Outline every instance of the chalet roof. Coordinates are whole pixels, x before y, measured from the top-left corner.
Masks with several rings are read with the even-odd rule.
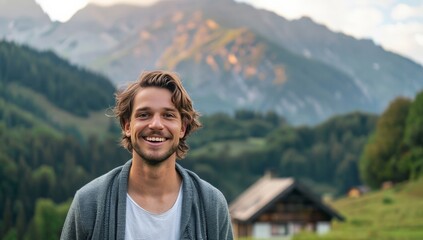
[[[229,210],[232,218],[244,222],[252,221],[258,214],[266,209],[266,208],[277,200],[285,196],[295,188],[299,191],[313,202],[329,215],[343,221],[344,218],[328,206],[321,202],[320,198],[313,194],[310,189],[307,188],[292,178],[272,178],[268,176],[264,176],[251,186],[229,205]]]

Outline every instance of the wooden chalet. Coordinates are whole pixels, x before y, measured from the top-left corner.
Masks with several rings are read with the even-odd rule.
[[[290,239],[292,235],[302,230],[314,231],[320,234],[330,231],[332,219],[345,220],[342,216],[321,201],[319,197],[313,194],[311,190],[292,178],[276,178],[266,175],[260,179],[230,204],[229,208],[231,216],[235,238],[247,237],[273,239]]]

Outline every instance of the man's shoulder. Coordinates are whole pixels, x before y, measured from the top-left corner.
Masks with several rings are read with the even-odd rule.
[[[121,172],[123,167],[124,166],[120,166],[94,179],[86,184],[78,190],[75,196],[80,201],[84,201],[93,202],[93,200],[103,197],[107,192],[110,187],[114,184],[116,184],[115,180]]]
[[[182,168],[181,172],[183,176],[185,176],[188,186],[184,186],[187,191],[192,191],[191,193],[187,192],[188,196],[193,196],[192,198],[195,206],[201,208],[204,213],[204,217],[193,218],[197,221],[206,226],[207,235],[211,239],[234,239],[230,222],[230,217],[227,202],[224,196],[220,190],[208,182],[202,179],[195,173],[189,170]]]
[[[182,169],[188,177],[194,184],[195,187],[203,199],[206,199],[205,203],[210,203],[219,204],[223,203],[226,204],[226,200],[222,192],[217,188],[205,180],[201,178],[194,172],[190,170],[181,167]]]

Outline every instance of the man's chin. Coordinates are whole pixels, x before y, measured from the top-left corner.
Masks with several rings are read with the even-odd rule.
[[[143,162],[150,166],[159,166],[163,163],[167,161],[170,158],[152,158],[146,157],[148,158],[142,158]]]
[[[166,154],[159,155],[147,154],[141,152],[141,154],[138,154],[141,158],[143,162],[150,166],[159,166],[164,163],[170,160],[174,152],[169,152]]]
[[[158,166],[172,158],[173,155],[175,155],[177,150],[177,146],[174,147],[165,152],[155,151],[143,151],[139,146],[135,145],[133,149],[136,153],[142,160],[145,163],[150,166]]]

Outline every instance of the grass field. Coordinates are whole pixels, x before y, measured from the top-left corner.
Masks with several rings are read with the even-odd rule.
[[[314,239],[325,240],[374,240],[378,239],[383,240],[423,240],[423,177],[417,181],[404,184],[399,184],[390,189],[370,193],[358,198],[345,198],[334,201],[331,205],[347,218],[345,222],[333,222],[333,228],[331,232],[325,235],[318,236],[310,233],[303,233],[295,236],[294,240],[310,240]]]

